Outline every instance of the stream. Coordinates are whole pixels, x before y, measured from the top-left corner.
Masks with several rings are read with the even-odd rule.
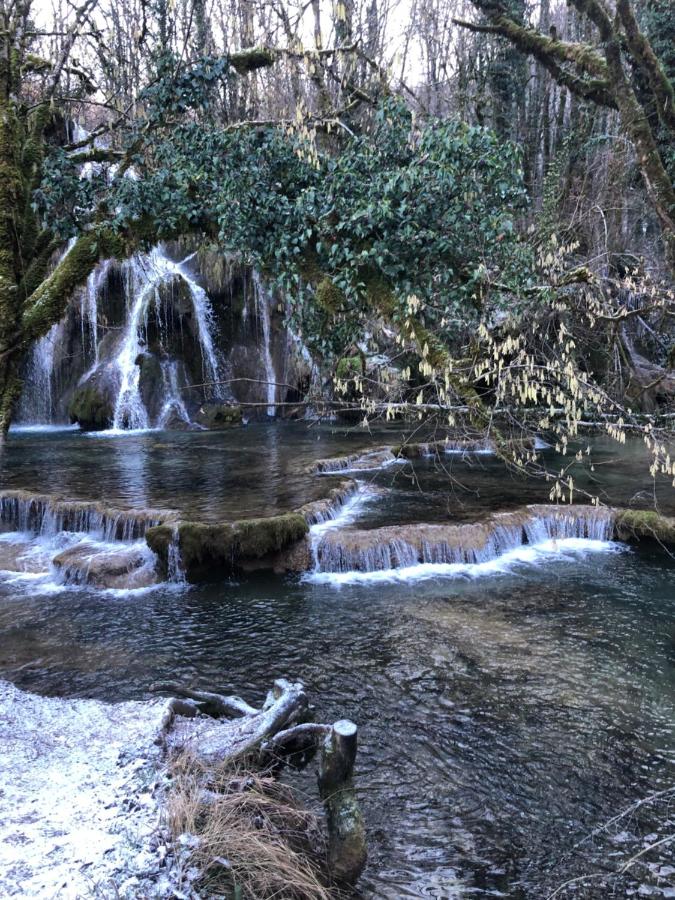
[[[675,767],[675,561],[658,548],[579,538],[532,545],[483,565],[377,573],[377,577],[348,578],[260,573],[195,585],[165,583],[140,590],[103,591],[62,584],[47,572],[0,573],[0,676],[24,690],[55,697],[124,701],[147,699],[152,681],[174,679],[259,700],[276,676],[303,680],[320,719],[353,718],[361,729],[356,778],[369,832],[369,864],[359,887],[363,897],[483,897],[544,898],[566,880],[638,851],[646,839],[657,840],[669,823],[649,805],[604,831],[595,830],[636,801],[674,784]],[[301,423],[264,424],[227,432],[108,434],[19,430],[12,434],[0,463],[2,490],[26,489],[76,500],[101,499],[118,509],[169,508],[201,521],[272,515],[318,498],[341,477],[306,474],[313,461],[393,441],[391,429],[377,433]],[[357,475],[371,494],[344,523],[366,529],[410,522],[474,522],[489,512],[548,502],[549,485],[510,475],[489,455],[447,454]],[[642,450],[595,440],[592,464],[577,481],[616,505],[659,503],[663,512],[673,515],[672,488],[651,483]],[[640,897],[673,897],[672,876],[660,878],[672,856],[672,845],[649,857],[651,875],[640,888]],[[605,897],[588,885],[582,897]],[[301,782],[312,792],[311,773]]]

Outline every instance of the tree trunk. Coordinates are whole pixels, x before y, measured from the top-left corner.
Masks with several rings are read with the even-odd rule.
[[[322,745],[318,779],[320,795],[325,807],[329,840],[328,854],[330,870],[337,881],[347,884],[354,884],[363,870],[367,856],[364,822],[353,785],[353,772],[357,748],[357,726],[349,720],[340,720],[334,724]]]

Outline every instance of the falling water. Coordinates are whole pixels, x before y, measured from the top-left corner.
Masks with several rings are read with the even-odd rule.
[[[203,375],[205,382],[217,382],[219,378],[219,364],[213,340],[214,321],[212,307],[207,294],[188,273],[184,267],[187,260],[177,263],[169,259],[160,246],[155,248],[147,255],[134,257],[125,264],[128,285],[127,296],[131,301],[121,346],[116,361],[120,379],[120,385],[115,405],[113,420],[113,429],[148,429],[151,423],[140,393],[140,369],[136,362],[146,343],[148,310],[152,299],[159,305],[159,286],[179,276],[188,287],[194,312],[203,363]],[[160,415],[160,421],[167,418],[171,408],[177,409],[180,415],[189,421],[183,402],[180,398],[177,381],[177,370],[163,367],[165,382],[170,396]]]
[[[456,570],[485,565],[527,547],[546,547],[557,551],[561,544],[577,545],[580,540],[589,545],[605,543],[611,539],[613,531],[613,513],[610,509],[581,506],[567,507],[534,506],[517,512],[496,515],[483,522],[467,524],[416,524],[386,527],[367,530],[335,528],[338,519],[325,526],[316,526],[311,529],[311,540],[315,574],[326,573],[348,574],[361,573],[379,573],[409,570],[413,577],[425,567],[433,567],[433,574],[441,574],[439,567]]]
[[[186,584],[187,581],[180,548],[178,526],[174,526],[172,537],[168,547],[167,558],[167,575],[168,581],[177,584]]]
[[[173,274],[178,274],[186,283],[190,292],[194,311],[198,327],[198,337],[202,351],[203,365],[203,374],[205,381],[217,382],[219,378],[219,362],[218,355],[215,349],[213,339],[215,324],[212,305],[207,293],[190,275],[184,265],[197,255],[193,252],[179,264],[166,260]]]
[[[106,259],[90,273],[87,280],[86,289],[80,293],[80,315],[83,353],[90,359],[93,366],[97,365],[99,360],[98,347],[99,340],[98,317],[98,300],[102,285],[108,273],[111,261]]]
[[[178,379],[178,363],[174,361],[167,361],[162,363],[162,371],[165,394],[165,400],[157,421],[157,427],[161,429],[169,424],[172,415],[185,423],[190,425],[190,418],[181,394]]]
[[[52,421],[53,413],[53,382],[55,349],[61,339],[63,332],[62,323],[53,324],[47,334],[38,340],[33,347],[27,367],[25,379],[25,390],[18,418],[24,424],[40,424]]]
[[[140,371],[137,361],[142,347],[141,326],[148,323],[144,321],[149,297],[153,296],[159,279],[150,273],[144,281],[141,257],[136,256],[125,266],[128,282],[127,297],[133,298],[121,346],[116,362],[120,377],[120,386],[114,408],[113,429],[145,429],[149,427],[148,415],[139,391]],[[147,261],[153,262],[152,253]]]
[[[266,384],[267,416],[275,416],[276,388],[276,379],[271,350],[271,320],[270,307],[272,298],[265,287],[258,271],[254,269],[253,278],[256,307],[256,311],[262,327],[262,350]]]
[[[62,341],[64,334],[64,319],[52,325],[48,332],[33,345],[26,371],[24,393],[18,418],[24,424],[44,424],[53,421],[53,401],[55,358],[55,351]],[[74,246],[76,239],[72,238],[58,260],[57,265],[61,262]]]

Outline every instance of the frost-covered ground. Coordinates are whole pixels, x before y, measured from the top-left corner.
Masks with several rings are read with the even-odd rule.
[[[164,704],[160,701],[107,704],[92,700],[45,698],[20,691],[13,686],[0,681],[0,897],[43,898],[129,897],[144,898],[161,895],[163,846],[159,836],[159,753],[155,741]]]

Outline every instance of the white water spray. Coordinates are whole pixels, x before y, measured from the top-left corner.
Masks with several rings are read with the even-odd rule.
[[[267,415],[271,417],[275,415],[276,390],[276,376],[272,359],[271,344],[271,315],[270,308],[272,299],[264,284],[258,271],[253,269],[253,280],[257,315],[261,323],[262,331],[262,352],[266,383]]]
[[[140,393],[140,368],[137,361],[146,344],[148,311],[151,299],[159,303],[159,286],[178,277],[186,284],[190,294],[197,327],[197,335],[202,353],[204,382],[217,382],[219,378],[219,364],[213,340],[214,321],[213,312],[208,295],[185,270],[186,259],[181,264],[170,260],[159,245],[147,255],[134,257],[125,264],[128,283],[127,295],[131,300],[124,334],[116,361],[120,382],[113,418],[113,429],[146,429],[150,427],[149,417]],[[160,415],[160,420],[174,407],[188,421],[187,413],[179,394],[176,371],[164,368],[165,383],[169,390],[169,410],[165,406]]]

